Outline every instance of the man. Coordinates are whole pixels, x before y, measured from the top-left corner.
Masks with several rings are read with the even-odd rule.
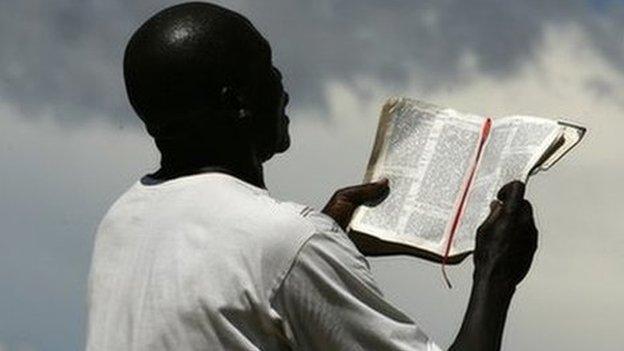
[[[366,259],[344,231],[356,206],[379,198],[389,190],[387,180],[338,190],[321,214],[305,206],[274,200],[265,188],[261,164],[289,148],[288,119],[284,112],[289,99],[282,86],[280,72],[272,65],[270,46],[245,17],[221,7],[204,3],[189,3],[168,8],[152,17],[132,37],[125,52],[124,73],[129,100],[162,154],[160,169],[137,182],[111,207],[98,229],[89,281],[89,321],[87,351],[112,350],[440,350],[411,319],[389,303],[377,287]],[[488,219],[480,228],[475,256],[474,285],[464,321],[451,350],[498,350],[506,314],[514,289],[529,269],[536,246],[536,232],[529,203],[523,199],[524,184],[516,182],[503,187]]]

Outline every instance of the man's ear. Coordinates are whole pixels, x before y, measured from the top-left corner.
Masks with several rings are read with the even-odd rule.
[[[245,105],[244,101],[244,97],[234,87],[226,86],[222,88],[220,96],[220,102],[224,109],[232,111],[235,115],[237,120],[242,121],[248,122],[252,117],[252,113],[250,109]]]
[[[251,107],[244,95],[238,90],[226,85],[221,92],[221,102],[224,109],[231,111],[241,132],[245,133],[254,147],[260,159],[265,160],[269,159],[275,152],[275,141],[271,131],[267,130],[267,126]]]

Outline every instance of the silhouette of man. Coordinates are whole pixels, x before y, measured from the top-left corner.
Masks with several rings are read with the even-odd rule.
[[[269,195],[263,179],[262,163],[289,148],[288,119],[284,111],[289,99],[282,86],[280,72],[272,65],[270,45],[244,16],[208,3],[188,3],[165,9],[148,20],[133,34],[125,53],[124,72],[128,98],[161,152],[161,168],[141,179],[114,203],[98,227],[89,279],[89,318],[87,351],[108,350],[435,350],[439,349],[411,319],[388,302],[377,287],[363,253],[375,253],[373,248],[353,243],[344,231],[356,206],[379,198],[389,190],[387,180],[338,190],[321,213],[299,204],[276,200]],[[488,219],[480,226],[475,256],[474,284],[464,321],[451,350],[498,350],[507,309],[516,286],[529,270],[537,238],[529,203],[523,199],[524,184],[516,182],[503,187]]]

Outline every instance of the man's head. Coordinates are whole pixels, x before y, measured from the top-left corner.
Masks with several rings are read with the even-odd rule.
[[[273,154],[284,151],[289,147],[288,120],[284,110],[289,98],[283,89],[280,72],[272,65],[271,49],[268,43],[246,18],[239,14],[213,4],[194,2],[171,7],[154,15],[134,33],[127,46],[124,59],[124,75],[129,100],[162,152],[181,143],[202,144],[212,144],[213,149],[228,150],[233,147],[249,146],[254,149],[261,161],[269,159]]]

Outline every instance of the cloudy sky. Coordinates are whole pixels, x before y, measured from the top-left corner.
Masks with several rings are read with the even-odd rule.
[[[389,95],[405,95],[484,115],[526,114],[575,120],[589,127],[589,135],[581,146],[549,172],[532,178],[529,188],[541,234],[540,247],[532,272],[520,287],[510,311],[504,342],[505,350],[616,350],[621,343],[624,306],[624,226],[619,218],[623,213],[624,149],[621,144],[624,131],[624,1],[591,1],[571,0],[549,1],[442,0],[430,1],[384,0],[236,0],[219,2],[248,16],[273,44],[276,63],[283,70],[293,103],[291,109],[293,145],[291,151],[267,164],[268,187],[274,196],[320,207],[336,188],[360,182],[371,145],[380,106]],[[124,45],[133,30],[154,12],[178,1],[148,0],[3,0],[0,4],[0,272],[0,351],[49,351],[80,350],[84,345],[86,280],[94,230],[109,205],[141,175],[155,169],[159,156],[129,108],[123,88],[121,62]],[[462,318],[470,285],[471,262],[449,269],[455,289],[445,289],[438,267],[415,258],[372,258],[374,272],[387,297],[414,318],[442,347],[450,344]]]

